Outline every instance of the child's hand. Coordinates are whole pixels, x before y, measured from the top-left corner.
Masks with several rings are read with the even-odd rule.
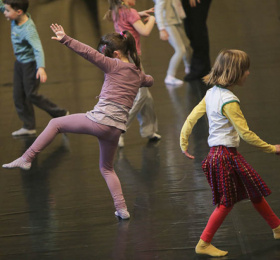
[[[36,77],[37,79],[40,78],[40,82],[43,83],[45,83],[47,79],[47,75],[44,68],[42,67],[41,67],[37,70]]]
[[[169,37],[168,32],[164,29],[162,30],[160,30],[160,39],[164,41],[167,41]]]
[[[276,154],[279,155],[280,155],[280,145],[278,144],[279,145],[275,145],[276,149]]]
[[[183,153],[190,159],[194,159],[195,157],[193,155],[189,154],[187,150]]]
[[[52,24],[50,27],[52,30],[56,35],[56,37],[52,37],[52,39],[59,41],[65,36],[65,34],[64,30],[62,26],[57,24]]]
[[[150,9],[139,12],[138,13],[140,17],[146,17],[150,16],[150,13],[154,13],[154,8],[155,7],[151,8]]]

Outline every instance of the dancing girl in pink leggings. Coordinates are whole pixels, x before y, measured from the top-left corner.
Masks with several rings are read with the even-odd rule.
[[[73,133],[93,135],[98,138],[100,150],[100,158],[99,165],[101,173],[107,184],[112,196],[116,210],[115,215],[123,219],[128,219],[130,216],[123,195],[121,185],[119,179],[114,170],[113,165],[114,156],[117,148],[119,138],[121,134],[126,131],[126,122],[135,97],[138,91],[139,87],[150,87],[153,83],[153,79],[150,75],[146,75],[141,71],[140,64],[140,60],[137,54],[135,41],[132,35],[128,32],[124,30],[121,34],[115,33],[110,33],[103,36],[96,50],[66,35],[62,26],[52,23],[51,28],[56,35],[53,39],[60,42],[101,69],[105,74],[105,78],[98,101],[93,110],[86,113],[75,114],[53,119],[49,123],[43,132],[38,137],[28,150],[19,158],[8,164],[3,165],[4,168],[14,168],[18,167],[22,169],[27,170],[31,168],[31,164],[35,157],[39,153],[50,144],[59,133]],[[129,62],[129,57],[133,60],[134,64]]]

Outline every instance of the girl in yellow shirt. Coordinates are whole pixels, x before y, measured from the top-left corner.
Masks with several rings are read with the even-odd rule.
[[[187,118],[181,131],[180,140],[180,145],[183,153],[190,159],[194,159],[193,155],[189,154],[188,149],[188,139],[196,122],[200,118],[206,113],[208,118],[209,126],[209,132],[208,143],[210,147],[210,152],[202,163],[202,167],[212,191],[213,197],[213,204],[218,205],[210,217],[206,226],[195,249],[197,254],[203,254],[213,256],[225,256],[229,252],[220,250],[210,244],[214,235],[236,202],[245,199],[250,199],[256,209],[266,221],[272,229],[275,239],[280,239],[280,220],[274,213],[268,204],[264,197],[269,195],[271,191],[259,175],[246,161],[236,148],[239,146],[240,138],[268,153],[280,154],[280,145],[270,145],[259,138],[254,132],[250,131],[239,105],[239,100],[232,92],[235,85],[243,85],[249,74],[250,61],[248,56],[245,52],[237,50],[225,50],[220,52],[210,73],[203,79],[206,84],[213,87],[207,91],[205,96],[199,104],[195,107]]]

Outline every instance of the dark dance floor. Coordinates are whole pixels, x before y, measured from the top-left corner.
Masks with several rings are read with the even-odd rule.
[[[195,128],[190,140],[190,151],[196,156],[196,160],[189,160],[181,153],[179,145],[179,134],[186,117],[205,93],[205,89],[198,80],[177,88],[165,86],[163,82],[172,50],[168,43],[159,40],[158,31],[155,27],[150,37],[142,39],[143,63],[146,72],[154,76],[155,84],[151,90],[155,103],[162,140],[157,143],[150,143],[140,137],[138,122],[134,123],[125,136],[125,147],[118,150],[115,162],[115,168],[120,179],[131,217],[130,221],[119,221],[114,215],[113,203],[106,185],[99,172],[98,163],[99,152],[97,140],[91,136],[77,135],[58,136],[48,148],[40,154],[29,171],[0,169],[0,259],[35,260],[53,259],[57,260],[88,259],[141,260],[158,259],[162,260],[209,259],[195,255],[194,248],[207,221],[214,208],[211,203],[211,192],[200,166],[208,151],[207,139],[208,131],[206,118],[201,119]],[[280,127],[279,105],[280,95],[279,79],[280,67],[280,24],[277,0],[213,0],[208,19],[212,64],[219,50],[226,48],[237,48],[247,51],[252,59],[251,74],[244,87],[236,88],[236,93],[241,101],[241,107],[251,129],[270,144],[280,143],[279,131]],[[95,105],[103,80],[103,73],[81,58],[51,39],[52,33],[48,26],[54,22],[61,23],[69,35],[95,47],[101,34],[114,30],[112,24],[101,19],[107,8],[107,0],[98,0],[98,13],[93,8],[93,1],[69,0],[39,1],[31,0],[30,11],[35,22],[45,50],[48,81],[41,85],[40,92],[72,113],[89,111]],[[280,259],[280,242],[273,239],[271,230],[247,200],[236,205],[213,239],[213,244],[221,249],[229,251],[229,255],[221,259]],[[16,114],[12,97],[12,79],[14,58],[10,41],[10,25],[2,15],[0,21],[0,155],[1,165],[19,157],[36,137],[12,138],[11,133],[22,126]],[[267,199],[277,215],[280,215],[280,173],[280,157],[263,153],[242,141],[239,150],[261,175],[273,192]],[[37,128],[39,134],[50,120],[49,115],[36,108]],[[150,0],[139,0],[136,6],[138,10],[150,8],[154,3]],[[184,70],[182,65],[177,76],[183,78]]]

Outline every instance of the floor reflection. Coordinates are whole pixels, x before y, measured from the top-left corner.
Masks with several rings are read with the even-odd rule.
[[[29,213],[29,226],[25,228],[27,229],[26,232],[29,233],[32,241],[33,252],[43,252],[57,250],[56,234],[58,231],[59,224],[56,215],[56,199],[50,187],[50,173],[56,168],[63,158],[69,151],[68,137],[66,135],[62,135],[61,144],[52,152],[38,165],[36,158],[33,162],[31,170],[28,171],[20,170],[21,174],[23,194],[26,200]],[[23,152],[33,143],[36,137],[21,137],[21,139],[24,143]]]

